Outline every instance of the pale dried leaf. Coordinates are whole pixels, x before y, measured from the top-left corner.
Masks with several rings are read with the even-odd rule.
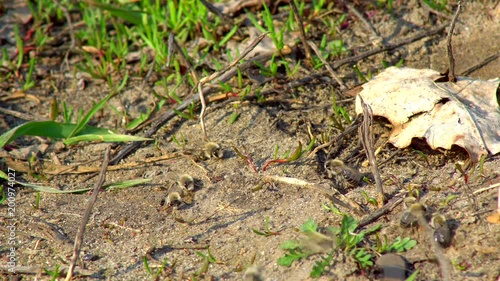
[[[359,94],[372,109],[375,116],[382,116],[388,119],[393,126],[389,141],[396,146],[401,148],[409,146],[413,138],[425,138],[430,146],[434,149],[438,147],[450,149],[452,145],[457,145],[467,150],[472,160],[476,161],[483,155],[500,153],[500,114],[497,93],[500,79],[487,81],[458,76],[456,83],[442,82],[434,82],[439,76],[438,72],[427,69],[419,70],[415,69],[390,67],[367,83],[363,85],[363,89]],[[362,111],[359,97],[356,100],[356,113],[361,115]]]

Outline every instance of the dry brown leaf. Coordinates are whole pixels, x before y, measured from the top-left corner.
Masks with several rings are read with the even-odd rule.
[[[430,146],[434,149],[438,147],[450,149],[452,145],[458,145],[467,151],[474,162],[478,161],[481,155],[494,154],[500,152],[500,113],[497,93],[500,79],[486,81],[463,77],[458,77],[456,83],[442,82],[433,82],[440,76],[438,72],[428,69],[418,69],[390,67],[363,86],[363,90],[359,94],[372,109],[374,115],[386,117],[393,126],[389,141],[397,147],[401,148],[409,146],[413,138],[425,138]],[[359,95],[356,100],[356,113],[361,115],[362,111]]]

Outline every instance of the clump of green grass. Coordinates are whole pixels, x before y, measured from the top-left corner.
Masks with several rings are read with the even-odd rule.
[[[310,276],[316,278],[325,274],[334,263],[337,255],[341,253],[352,257],[357,263],[361,269],[367,269],[373,266],[373,261],[377,253],[379,254],[392,251],[399,252],[405,251],[412,248],[416,245],[416,241],[409,238],[402,239],[399,237],[391,244],[387,243],[387,238],[383,241],[376,237],[377,248],[373,248],[368,237],[382,228],[378,225],[362,231],[356,231],[359,221],[344,213],[340,227],[329,227],[330,235],[326,235],[319,232],[317,223],[310,219],[301,226],[301,233],[308,237],[302,242],[295,240],[286,241],[281,245],[281,249],[285,251],[285,255],[277,260],[278,265],[290,267],[293,262],[315,255],[319,253],[323,253],[319,260],[315,264],[311,270]]]

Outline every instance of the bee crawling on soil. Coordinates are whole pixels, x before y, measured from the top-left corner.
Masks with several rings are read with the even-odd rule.
[[[182,201],[181,194],[178,193],[180,192],[174,191],[168,194],[166,199],[165,201],[165,205],[169,207],[172,206],[176,206],[176,207],[182,204]]]
[[[186,190],[189,191],[194,191],[195,187],[194,178],[187,174],[184,174],[179,177],[179,181],[177,183],[181,188]]]
[[[431,225],[434,229],[434,231],[433,236],[435,241],[439,243],[442,247],[448,247],[451,243],[451,232],[446,220],[446,219],[443,215],[439,214],[434,214],[431,220]]]
[[[223,151],[220,145],[214,142],[209,142],[205,144],[205,147],[203,151],[203,155],[204,160],[209,159],[216,158],[214,159],[219,159],[223,158]]]
[[[338,185],[342,186],[345,180],[351,187],[356,187],[360,185],[364,182],[374,182],[372,173],[363,173],[356,169],[346,164],[342,161],[338,159],[332,159],[325,162],[325,166],[324,167],[326,171],[328,177],[337,181]]]
[[[400,223],[401,227],[406,228],[415,227],[419,225],[419,219],[427,220],[427,210],[426,206],[418,202],[416,198],[412,196],[407,196],[404,201],[404,205],[406,209],[401,216]]]

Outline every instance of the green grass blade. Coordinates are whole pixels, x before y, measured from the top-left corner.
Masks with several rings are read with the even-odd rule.
[[[93,107],[91,109],[82,119],[77,122],[77,125],[67,138],[70,138],[77,135],[86,125],[90,120],[93,115],[105,105],[110,98],[114,96],[115,95],[110,94],[107,96]]]
[[[19,182],[15,183],[35,190],[41,192],[55,194],[73,194],[84,193],[89,191],[93,189],[93,187],[89,188],[85,188],[73,190],[61,190],[53,188],[49,186],[45,186],[27,183]],[[143,184],[152,180],[150,179],[137,179],[135,180],[129,180],[103,185],[103,189],[107,190],[115,188],[126,188],[134,186]]]
[[[77,125],[75,124],[69,124],[59,123],[52,121],[31,121],[12,129],[0,136],[0,149],[15,139],[22,136],[39,136],[55,138],[68,138],[75,129]],[[122,142],[123,141],[143,141],[151,139],[140,137],[114,134],[113,132],[107,129],[88,126],[85,126],[78,134],[78,136],[66,140],[67,144],[77,141],[87,140],[92,141]],[[87,136],[87,139],[81,138],[83,136]]]
[[[118,7],[100,2],[96,0],[82,0],[85,2],[90,5],[107,11],[114,16],[115,16],[129,22],[138,26],[142,26],[142,15],[141,15],[143,12],[136,10],[131,10]]]

